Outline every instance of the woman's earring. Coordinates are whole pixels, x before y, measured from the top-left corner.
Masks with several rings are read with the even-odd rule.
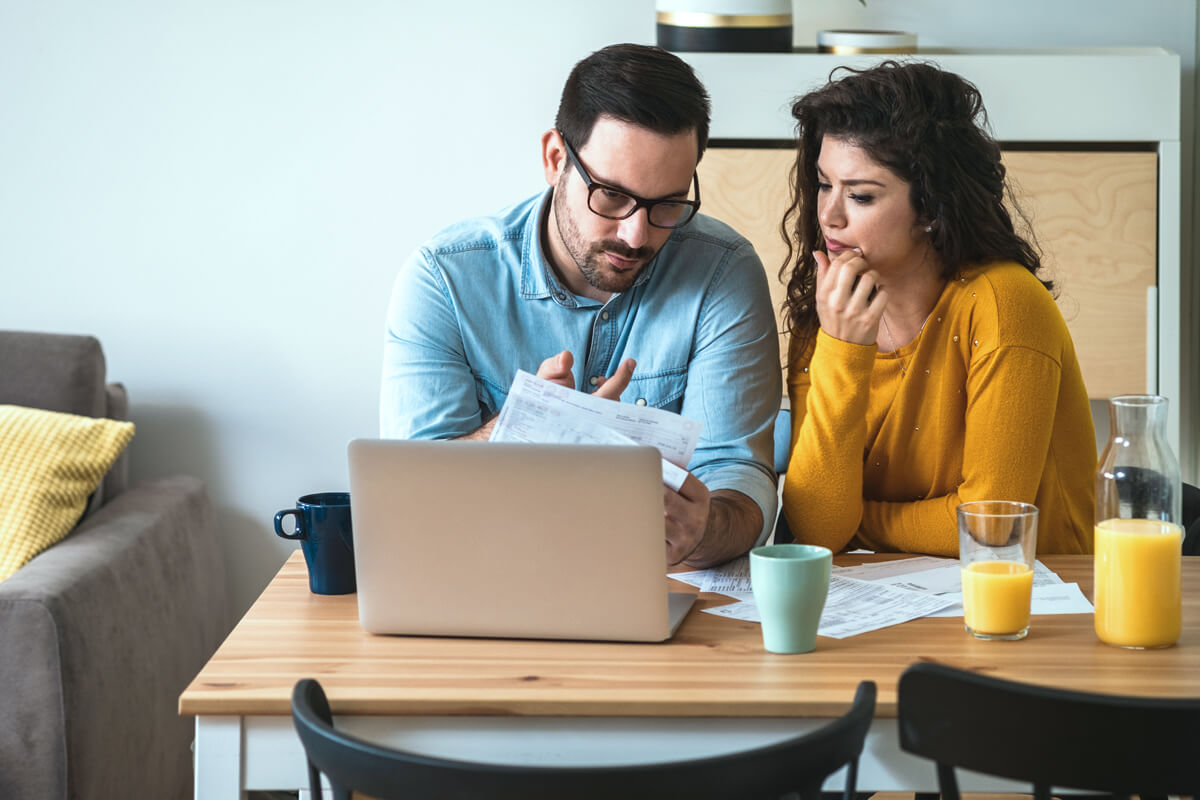
[[[931,225],[927,225],[925,229],[926,234],[931,234],[933,230],[933,226]]]

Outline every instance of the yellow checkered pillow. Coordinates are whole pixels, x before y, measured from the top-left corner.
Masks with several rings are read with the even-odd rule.
[[[64,538],[80,519],[89,496],[96,488],[134,434],[134,424],[9,405],[0,405],[0,582],[10,576],[38,553]]]

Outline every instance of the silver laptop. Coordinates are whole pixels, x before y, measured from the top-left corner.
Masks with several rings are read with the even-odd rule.
[[[360,623],[369,633],[629,641],[661,641],[670,638],[696,596],[668,592],[663,515],[661,457],[652,447],[359,439],[348,445],[352,517]]]

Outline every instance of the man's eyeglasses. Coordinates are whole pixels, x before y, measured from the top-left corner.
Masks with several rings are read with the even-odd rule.
[[[580,161],[572,146],[560,132],[567,156],[587,186],[588,192],[588,207],[594,213],[604,218],[617,220],[626,219],[642,208],[646,208],[648,221],[654,227],[669,229],[678,228],[690,222],[700,206],[698,175],[694,172],[693,177],[695,200],[657,199],[646,199],[619,189],[594,181]]]

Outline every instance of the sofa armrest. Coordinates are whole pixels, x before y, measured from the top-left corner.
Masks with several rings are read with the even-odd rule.
[[[100,492],[101,502],[105,503],[120,494],[127,487],[129,479],[129,451],[127,447],[120,455],[103,479]],[[128,394],[123,384],[116,382],[106,384],[107,407],[105,417],[126,422],[129,418]]]
[[[223,556],[216,536],[214,514],[202,483],[192,477],[173,477],[128,489],[84,520],[68,538],[38,555],[0,586],[0,798],[190,797],[192,723],[177,715],[177,698],[231,628]]]

